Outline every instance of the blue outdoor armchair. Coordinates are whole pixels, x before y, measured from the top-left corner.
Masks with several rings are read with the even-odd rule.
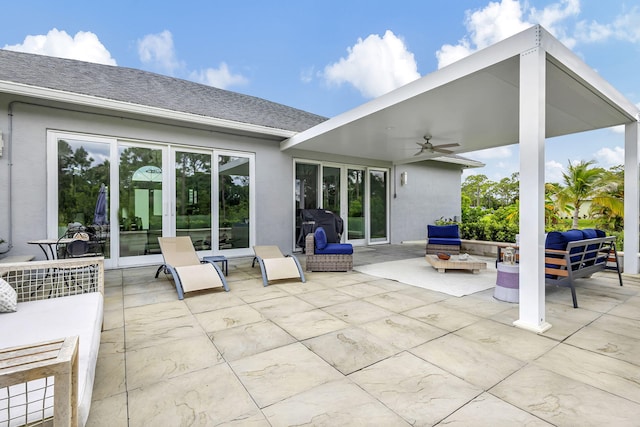
[[[444,252],[450,254],[460,254],[461,242],[458,224],[452,224],[450,225],[428,225],[427,236],[426,254],[436,254],[440,252]]]

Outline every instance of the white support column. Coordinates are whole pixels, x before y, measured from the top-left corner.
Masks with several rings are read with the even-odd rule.
[[[546,52],[538,46],[520,55],[519,118],[520,182],[520,218],[519,222],[520,242],[519,319],[514,322],[515,326],[538,333],[548,330],[552,326],[545,321],[544,233],[545,220],[544,211],[544,186],[545,182],[544,169],[545,157],[544,150],[546,121]]]
[[[638,121],[625,125],[625,145],[624,186],[625,190],[624,207],[624,259],[623,268],[625,273],[636,274],[640,273],[639,259],[638,261],[639,243],[638,236],[640,219],[639,182],[640,178],[639,165],[639,154],[640,134]]]

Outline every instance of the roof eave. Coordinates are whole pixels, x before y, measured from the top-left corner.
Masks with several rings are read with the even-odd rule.
[[[0,80],[0,93],[31,97],[42,99],[110,110],[164,119],[222,128],[240,132],[249,132],[287,139],[297,134],[299,132],[222,119],[138,104],[131,103],[88,95],[75,93],[5,81]]]

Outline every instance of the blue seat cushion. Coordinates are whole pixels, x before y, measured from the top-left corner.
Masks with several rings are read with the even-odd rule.
[[[428,225],[428,232],[427,237],[432,238],[459,238],[459,228],[457,224],[450,225]]]
[[[429,245],[430,244],[443,245],[449,245],[460,246],[461,244],[461,239],[455,238],[434,238],[430,237],[428,240]]]
[[[327,245],[327,237],[325,231],[323,227],[318,227],[315,231],[314,233],[315,243],[316,250],[320,249],[321,250],[325,249]]]
[[[325,248],[321,249],[316,247],[315,254],[335,254],[333,255],[340,254],[353,254],[353,248],[351,244],[333,243],[328,243]]]

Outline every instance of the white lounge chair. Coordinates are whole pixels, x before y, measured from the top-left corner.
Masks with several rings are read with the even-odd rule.
[[[158,238],[161,250],[165,263],[164,268],[170,272],[174,279],[179,299],[183,299],[186,292],[223,287],[228,293],[229,289],[226,280],[221,270],[214,262],[204,261],[200,260],[194,248],[190,236],[182,236],[180,237],[162,237]]]
[[[300,279],[304,284],[305,280],[303,271],[297,258],[292,255],[283,255],[278,246],[253,246],[255,257],[251,267],[253,267],[257,259],[261,269],[263,280],[263,286],[268,286],[269,282],[276,280],[293,279]]]

